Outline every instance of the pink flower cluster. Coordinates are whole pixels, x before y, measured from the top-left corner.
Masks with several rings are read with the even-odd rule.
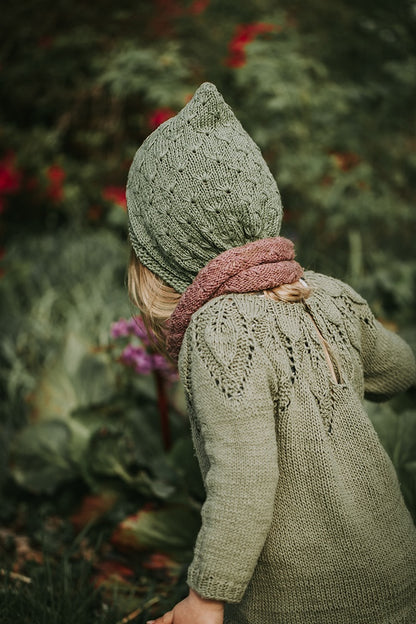
[[[129,319],[120,319],[111,325],[111,334],[112,338],[117,339],[129,337],[139,338],[140,344],[134,344],[130,343],[123,348],[120,357],[120,361],[125,365],[134,369],[137,374],[149,374],[153,372],[158,372],[165,378],[170,381],[177,381],[177,374],[168,360],[162,355],[151,351],[151,341],[147,330],[141,317],[137,316]]]
[[[139,374],[149,374],[152,372],[157,371],[161,373],[165,376],[170,376],[172,373],[172,368],[165,358],[160,354],[147,352],[143,347],[130,344],[124,348],[120,358],[120,361],[127,366],[131,367]]]
[[[136,316],[129,319],[120,319],[111,325],[111,335],[114,339],[131,336],[136,336],[141,340],[143,344],[148,345],[150,344],[149,336],[143,320],[140,316]]]

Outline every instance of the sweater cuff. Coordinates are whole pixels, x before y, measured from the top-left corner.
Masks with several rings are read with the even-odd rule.
[[[188,571],[187,585],[194,590],[202,597],[207,599],[221,601],[229,603],[236,603],[240,602],[246,589],[246,583],[236,583],[228,579],[220,579],[215,574],[195,568],[191,565]]]

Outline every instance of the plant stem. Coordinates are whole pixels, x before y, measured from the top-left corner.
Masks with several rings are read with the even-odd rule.
[[[171,447],[171,435],[168,408],[168,403],[164,379],[159,371],[154,371],[155,381],[156,379],[157,395],[158,407],[160,415],[161,431],[163,444],[165,451],[169,451]]]

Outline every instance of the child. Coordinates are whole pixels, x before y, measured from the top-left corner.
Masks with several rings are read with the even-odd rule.
[[[416,624],[416,531],[401,494],[396,474],[363,408],[363,397],[381,401],[409,387],[416,379],[415,361],[407,344],[378,324],[365,301],[344,282],[302,269],[295,261],[292,242],[279,237],[282,209],[278,188],[258,149],[213,85],[205,82],[176,117],[167,121],[149,136],[137,152],[129,174],[127,190],[130,236],[133,252],[129,270],[129,292],[161,343],[177,361],[187,400],[193,438],[206,489],[201,528],[188,574],[189,596],[154,623],[183,624]]]

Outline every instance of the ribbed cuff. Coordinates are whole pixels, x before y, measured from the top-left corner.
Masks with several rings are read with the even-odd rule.
[[[247,583],[236,583],[228,579],[224,580],[219,578],[212,572],[206,572],[191,566],[188,570],[188,575],[187,582],[190,588],[196,591],[203,598],[231,603],[236,603],[240,602],[246,589]]]

